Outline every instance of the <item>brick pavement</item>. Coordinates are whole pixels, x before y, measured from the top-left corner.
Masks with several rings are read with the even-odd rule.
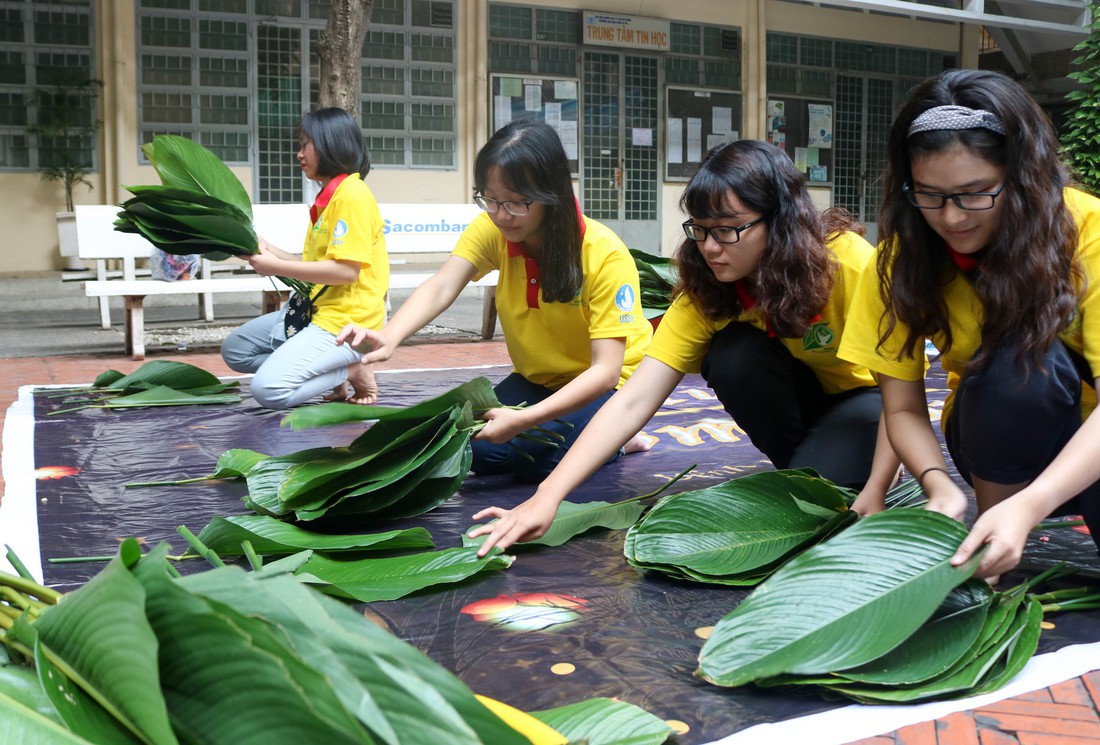
[[[1082,745],[1100,742],[1100,670],[1081,677],[1038,691],[932,721],[908,726],[894,732],[860,740],[851,745]],[[104,370],[113,368],[125,373],[131,372],[142,364],[123,356],[86,355],[55,357],[0,359],[0,424],[21,385],[71,384],[90,381]],[[507,364],[508,358],[503,342],[444,338],[402,346],[380,369],[434,368],[500,364]],[[218,375],[232,375],[216,352],[195,350],[181,353],[150,354],[150,359],[174,359],[188,362]],[[779,745],[814,745],[810,743],[775,743]]]

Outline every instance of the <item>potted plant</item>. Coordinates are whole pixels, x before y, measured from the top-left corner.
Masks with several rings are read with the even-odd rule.
[[[88,176],[94,166],[95,137],[100,125],[97,108],[99,81],[76,74],[66,77],[60,77],[50,85],[35,90],[35,101],[39,121],[30,131],[38,137],[39,163],[44,180],[61,182],[64,193],[64,210],[57,213],[60,253],[65,259],[65,268],[72,270],[87,269],[77,258],[76,232],[73,197],[77,185],[82,184],[91,189],[93,185]]]

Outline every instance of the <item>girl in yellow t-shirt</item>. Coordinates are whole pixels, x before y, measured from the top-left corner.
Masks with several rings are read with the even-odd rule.
[[[377,329],[385,322],[385,294],[389,284],[389,265],[383,234],[383,223],[373,194],[362,180],[370,167],[362,132],[354,117],[340,108],[326,108],[302,116],[297,157],[307,178],[320,182],[322,189],[310,211],[311,223],[301,257],[274,247],[260,237],[260,252],[247,259],[258,274],[284,276],[312,283],[312,317],[293,326],[287,319],[302,316],[307,306],[293,301],[282,310],[253,319],[234,331],[222,344],[222,357],[231,369],[254,374],[250,388],[253,398],[264,408],[281,409],[295,406],[327,392],[329,400],[347,400],[351,383],[351,402],[368,404],[376,401],[377,389],[371,367],[359,363],[359,356],[349,349],[334,344],[335,335],[350,322]]]
[[[413,292],[379,333],[350,324],[336,340],[366,352],[364,362],[388,360],[396,346],[450,306],[469,282],[494,270],[500,271],[496,296],[498,315],[514,370],[494,389],[503,405],[527,404],[523,409],[496,408],[483,414],[488,422],[473,442],[473,470],[479,473],[511,472],[521,480],[537,482],[549,472],[580,434],[594,412],[635,369],[652,334],[637,302],[640,293],[636,265],[623,243],[610,229],[580,214],[573,192],[568,160],[556,130],[543,123],[516,121],[498,130],[478,153],[475,163],[475,202],[485,211],[465,229],[454,251],[435,275]],[[560,433],[566,440],[558,447],[515,437],[536,426]]]
[[[993,578],[1018,564],[1031,527],[1059,508],[1083,513],[1096,541],[1100,535],[1100,418],[1091,415],[1100,368],[1100,201],[1070,187],[1051,122],[1020,85],[997,72],[951,69],[915,87],[891,128],[880,229],[883,240],[876,267],[861,280],[840,355],[877,371],[889,435],[907,468],[923,486],[932,509],[962,520],[969,500],[952,478],[929,420],[923,379],[924,341],[930,338],[940,351],[950,393],[940,422],[956,470],[974,489],[980,516],[952,561],[959,565],[985,544],[977,575]]]
[[[575,446],[526,502],[511,510],[493,507],[476,514],[475,519],[497,517],[496,523],[474,529],[470,536],[489,534],[480,551],[540,537],[548,529],[562,500],[647,423],[686,373],[701,372],[735,422],[776,467],[809,467],[844,485],[862,489],[861,502],[878,503],[896,477],[898,464],[880,426],[881,398],[867,368],[839,360],[836,354],[855,282],[873,252],[846,213],[832,212],[823,217],[814,207],[802,175],[783,151],[768,143],[744,140],[721,145],[706,154],[679,201],[690,219],[682,225],[686,237],[676,254],[681,276],[674,300],[635,374],[600,410]]]

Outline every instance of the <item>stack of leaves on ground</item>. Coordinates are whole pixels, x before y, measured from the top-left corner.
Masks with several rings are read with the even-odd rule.
[[[65,398],[65,408],[51,411],[47,416],[90,408],[120,409],[142,407],[240,403],[239,381],[224,383],[211,373],[188,363],[168,360],[154,360],[144,364],[134,372],[127,375],[115,370],[108,370],[98,376],[91,386],[52,391],[48,395],[52,398]]]
[[[24,578],[0,574],[0,718],[10,742],[175,744],[179,742],[292,744],[307,742],[431,745],[442,743],[507,745],[556,744],[582,739],[607,720],[616,720],[638,735],[637,743],[661,743],[669,733],[667,725],[634,706],[596,699],[546,713],[558,733],[537,718],[474,695],[462,682],[415,649],[371,623],[353,609],[311,591],[274,564],[251,574],[233,566],[177,578],[164,556],[164,545],[143,556],[137,542],[128,538],[113,561],[83,587],[63,597]]]
[[[258,253],[258,239],[253,227],[251,201],[242,184],[227,166],[207,148],[191,140],[173,135],[159,135],[141,148],[160,178],[163,184],[126,187],[134,196],[123,203],[114,227],[120,232],[137,233],[165,252],[180,255],[201,254],[212,260],[219,261],[234,256],[246,256]],[[311,284],[297,280],[279,279],[308,298]]]
[[[896,510],[873,515],[787,562],[716,625],[700,654],[697,675],[718,686],[737,686],[752,682],[762,686],[808,685],[828,695],[840,695],[868,703],[917,701],[962,697],[999,689],[1021,670],[1037,648],[1044,601],[1055,601],[1062,595],[1030,596],[1026,585],[998,594],[983,582],[969,579],[981,556],[955,568],[949,561],[968,532],[962,523],[926,510]],[[1095,607],[1097,598],[1085,596],[1057,607]]]
[[[671,300],[671,293],[678,280],[678,270],[676,264],[671,259],[652,254],[636,249],[629,249],[638,270],[641,296],[640,300],[645,318],[651,319],[661,316],[667,311]]]

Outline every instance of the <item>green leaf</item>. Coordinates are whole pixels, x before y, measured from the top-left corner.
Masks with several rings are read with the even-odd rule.
[[[109,387],[129,392],[145,389],[151,386],[159,385],[180,390],[220,384],[219,378],[210,373],[189,363],[167,360],[154,360],[144,364],[132,373],[117,378],[117,371],[110,370],[100,376],[95,383],[96,387]]]
[[[146,593],[130,571],[137,545],[129,538],[120,549],[119,555],[89,582],[66,596],[64,601],[45,610],[34,625],[42,652],[50,662],[76,683],[145,743],[175,743],[176,739],[169,726],[165,703],[160,693],[160,679],[157,663],[157,640],[143,612]]]
[[[698,675],[717,685],[732,686],[785,673],[818,674],[865,664],[889,652],[923,625],[953,588],[967,579],[978,563],[978,555],[961,567],[953,567],[949,562],[968,531],[962,524],[937,513],[921,510],[886,511],[863,519],[845,531],[791,559],[718,623],[700,653]]]
[[[76,735],[56,722],[44,716],[33,709],[6,695],[4,691],[0,689],[0,720],[3,724],[3,732],[6,742],[21,745],[92,745],[89,741]]]
[[[328,551],[394,550],[435,548],[430,533],[422,527],[359,535],[334,535],[312,532],[266,516],[248,515],[229,517],[214,517],[199,535],[199,540],[213,551],[223,555],[237,555],[242,553],[241,544],[246,539],[260,555],[292,554],[305,549]]]
[[[69,730],[100,745],[131,745],[145,741],[126,729],[123,722],[79,686],[61,668],[50,661],[41,644],[35,643],[35,664],[41,689],[48,696],[54,716],[59,717]]]
[[[514,550],[530,545],[556,546],[564,544],[573,538],[595,528],[618,529],[625,529],[635,524],[646,508],[637,501],[629,501],[613,503],[598,501],[584,503],[562,502],[550,527],[542,537],[513,546]],[[480,545],[487,536],[471,539],[466,535],[476,526],[472,526],[463,533],[463,545]]]
[[[372,602],[397,599],[426,588],[463,581],[481,572],[507,568],[515,558],[498,552],[479,559],[476,554],[476,548],[463,547],[396,557],[355,560],[315,555],[295,574],[305,582],[321,581],[317,588],[323,592],[364,602]]]
[[[590,745],[659,745],[667,740],[674,732],[664,721],[638,707],[624,702],[606,698],[596,698],[547,710],[529,713],[569,739],[569,743],[584,742]]]
[[[241,398],[239,392],[201,395],[193,395],[189,393],[162,385],[156,385],[146,390],[105,400],[101,405],[107,408],[129,408],[165,406],[232,404],[241,402]]]
[[[153,141],[142,146],[143,151],[154,166],[165,185],[199,192],[233,205],[251,217],[251,202],[243,185],[222,161],[208,149],[197,143],[182,137],[171,135],[157,135]]]

